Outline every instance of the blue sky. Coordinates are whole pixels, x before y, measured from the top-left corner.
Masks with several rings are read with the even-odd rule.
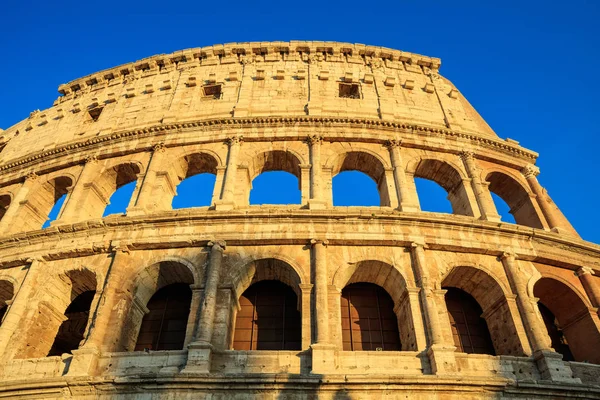
[[[514,1],[492,2],[470,1],[388,2],[223,2],[129,1],[125,3],[107,3],[72,1],[24,1],[4,0],[0,36],[2,90],[0,94],[0,128],[6,128],[28,116],[32,110],[49,107],[57,96],[57,85],[93,72],[160,53],[226,42],[284,40],[332,40],[384,46],[442,58],[441,73],[453,81],[500,136],[516,139],[523,145],[541,154],[537,164],[541,169],[540,181],[584,239],[600,243],[600,214],[595,212],[598,200],[596,147],[600,144],[600,130],[594,117],[598,114],[600,83],[595,70],[599,64],[600,3],[596,1]]]

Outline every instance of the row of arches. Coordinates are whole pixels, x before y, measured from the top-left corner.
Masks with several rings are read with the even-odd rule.
[[[222,166],[216,156],[206,152],[196,152],[180,157],[172,163],[167,156],[158,171],[148,172],[139,162],[126,162],[99,169],[96,175],[88,174],[88,182],[77,182],[81,187],[76,197],[74,188],[76,181],[75,177],[57,174],[36,185],[26,200],[27,217],[23,218],[28,228],[37,229],[60,217],[65,208],[76,208],[79,219],[100,218],[108,215],[122,213],[142,201],[150,204],[151,209],[163,210],[193,207],[212,206],[222,195]],[[390,206],[394,197],[394,183],[384,161],[378,156],[364,151],[348,151],[337,156],[324,171],[331,196],[331,206]],[[460,215],[477,216],[478,212],[469,187],[468,179],[459,167],[449,162],[431,159],[419,159],[409,163],[405,171],[407,182],[404,192],[414,192],[414,206],[422,211],[445,212]],[[249,180],[248,193],[236,193],[249,204],[304,204],[313,190],[305,181],[311,179],[298,155],[289,151],[273,150],[257,154],[247,166]],[[492,171],[482,176],[504,221],[540,228],[544,226],[529,190],[517,179],[504,172]],[[0,219],[11,205],[11,195],[0,195]],[[151,181],[152,188],[144,193],[145,198],[140,201],[140,187]]]
[[[343,351],[415,351],[425,347],[418,334],[423,327],[419,302],[411,293],[403,276],[394,266],[378,261],[364,261],[336,273],[333,284],[341,289],[330,311],[331,326],[336,327],[335,340]],[[227,308],[229,331],[221,332],[223,347],[235,350],[302,350],[306,343],[302,335],[311,335],[303,327],[311,309],[303,306],[310,294],[300,288],[305,279],[287,262],[277,259],[259,259],[247,265],[233,280],[233,291],[237,300],[220,306]],[[527,339],[523,337],[519,314],[509,290],[488,272],[475,267],[459,266],[451,269],[438,284],[443,297],[437,301],[447,319],[444,323],[448,344],[453,344],[458,352],[480,354],[526,356]],[[123,333],[118,338],[119,346],[113,350],[141,351],[146,350],[182,350],[192,340],[198,297],[194,295],[198,278],[188,264],[176,261],[165,261],[151,265],[138,274],[131,288],[133,295],[123,321],[119,322]],[[548,343],[567,360],[600,363],[600,332],[585,299],[567,283],[551,277],[541,277],[533,287],[533,295],[538,298],[539,321],[546,329]],[[98,282],[94,273],[86,269],[65,273],[70,289],[63,302],[63,318],[55,321],[45,319],[45,332],[34,339],[40,348],[27,344],[16,358],[70,353],[84,343],[90,330],[91,315],[98,310]],[[15,294],[10,281],[0,280],[0,304],[7,305]],[[33,324],[40,326],[41,319]]]

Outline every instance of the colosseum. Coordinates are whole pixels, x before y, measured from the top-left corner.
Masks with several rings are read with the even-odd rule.
[[[294,41],[219,45],[154,56],[77,79],[58,88],[60,95],[53,105],[0,132],[0,398],[93,399],[363,399],[600,398],[600,246],[582,240],[537,180],[536,154],[511,139],[500,139],[450,81],[439,75],[440,59],[385,48],[346,43]],[[284,171],[296,176],[301,195],[299,204],[251,205],[249,199],[255,177],[270,171]],[[379,206],[333,206],[332,178],[345,171],[360,171],[377,182]],[[201,173],[215,176],[209,205],[183,208],[172,207],[180,183]],[[422,212],[414,178],[432,180],[445,189],[453,213]],[[103,216],[113,193],[129,184],[134,188],[125,212]],[[516,223],[501,220],[492,193],[505,201]]]

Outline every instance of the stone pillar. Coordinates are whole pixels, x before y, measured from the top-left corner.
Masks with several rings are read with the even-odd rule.
[[[166,148],[163,143],[159,143],[153,146],[149,162],[143,176],[137,185],[138,189],[132,195],[130,205],[127,209],[127,216],[134,216],[148,214],[161,210],[167,210],[171,208],[172,198],[176,193],[176,187],[178,183],[165,169],[166,155]],[[155,189],[159,186],[160,192]]]
[[[23,206],[25,208],[32,189],[39,182],[38,177],[35,173],[29,173],[26,177],[22,185],[16,193],[12,201],[0,223],[0,232],[7,234],[29,230],[40,229],[45,220],[46,216],[39,216],[35,220],[24,214]]]
[[[309,145],[311,165],[310,174],[310,192],[309,209],[322,209],[326,207],[324,196],[324,191],[321,156],[321,147],[323,138],[318,135],[310,135],[306,141]]]
[[[535,194],[537,202],[544,217],[550,229],[559,233],[566,233],[578,236],[574,229],[554,204],[543,188],[542,188],[537,179],[537,175],[540,173],[539,168],[530,164],[520,170],[525,177],[533,193]]]
[[[4,355],[11,340],[12,336],[16,329],[20,326],[22,318],[29,306],[29,299],[32,291],[37,285],[39,271],[43,266],[43,260],[27,260],[29,264],[26,274],[21,284],[13,298],[10,308],[7,312],[0,327],[0,355]]]
[[[475,195],[476,201],[480,211],[482,219],[490,221],[499,222],[501,219],[497,211],[490,192],[488,188],[489,183],[481,181],[478,168],[475,162],[474,154],[469,151],[462,151],[460,155],[468,175],[471,180],[470,182]]]
[[[580,382],[579,378],[573,378],[572,372],[569,366],[562,361],[562,355],[554,351],[550,346],[550,341],[542,320],[538,315],[536,308],[537,299],[532,299],[527,295],[526,283],[522,278],[516,261],[516,257],[513,253],[507,252],[500,256],[507,276],[511,285],[512,289],[517,295],[517,303],[528,337],[530,341],[534,359],[543,379],[559,382],[565,382],[576,383]]]
[[[199,312],[201,305],[202,299],[204,296],[204,287],[200,285],[196,284],[192,284],[190,287],[192,294],[189,317],[187,323],[185,340],[184,345],[185,349],[194,339],[194,333],[199,322]]]
[[[436,291],[430,281],[426,263],[425,250],[425,244],[414,242],[411,245],[411,253],[417,284],[420,288],[421,304],[426,324],[426,328],[428,335],[430,344],[427,353],[431,362],[432,372],[437,375],[456,372],[455,358],[454,354],[456,347],[451,344],[444,343],[444,341],[436,297],[442,295],[446,291]]]
[[[300,284],[301,298],[301,322],[302,326],[301,341],[302,345],[301,349],[304,350],[309,349],[311,344],[311,332],[312,328],[311,321],[311,315],[310,310],[312,289],[314,285],[312,284]]]
[[[311,185],[311,164],[300,164],[300,174],[301,204],[303,207],[307,207],[309,203],[310,199]]]
[[[85,163],[72,189],[70,194],[67,197],[61,215],[55,222],[58,224],[70,224],[85,220],[94,217],[93,212],[96,210],[91,210],[89,204],[86,204],[85,195],[87,188],[86,183],[92,182],[97,177],[99,164],[97,158],[94,156],[90,156],[85,159]]]
[[[594,278],[594,270],[588,267],[581,267],[576,272],[587,294],[590,301],[594,307],[599,308],[599,316],[600,314],[600,279]]]
[[[224,166],[216,166],[216,177],[211,202],[211,206],[214,207],[221,197],[224,180],[225,179],[226,167]]]
[[[188,347],[188,358],[186,366],[182,372],[199,373],[209,373],[210,369],[213,349],[212,341],[216,311],[216,303],[223,255],[226,245],[225,241],[212,241],[207,244],[211,248],[208,263],[205,273],[204,295],[200,304],[198,320],[199,322],[196,327],[196,332],[192,342]]]
[[[216,205],[216,210],[230,210],[234,208],[234,202],[235,187],[238,165],[238,158],[241,145],[243,140],[243,136],[233,136],[227,140],[228,148],[227,167],[224,180],[221,200]]]
[[[334,370],[335,360],[335,346],[330,343],[329,332],[329,291],[327,265],[327,249],[328,241],[324,240],[312,239],[311,242],[313,267],[315,284],[314,289],[314,304],[313,308],[316,322],[316,334],[315,343],[311,345],[312,353],[312,374],[318,374],[330,373]]]
[[[396,193],[398,200],[398,208],[400,211],[415,212],[419,211],[418,203],[414,202],[414,197],[416,197],[416,193],[411,193],[410,187],[407,182],[406,174],[402,163],[400,151],[401,144],[401,140],[393,139],[386,142],[386,146],[390,153],[393,170],[394,181],[395,185]]]

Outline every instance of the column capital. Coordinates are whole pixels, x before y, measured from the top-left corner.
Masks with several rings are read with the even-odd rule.
[[[394,148],[400,148],[402,145],[402,139],[388,139],[384,144],[384,146],[388,148],[390,150]]]
[[[521,169],[521,173],[528,179],[532,177],[537,177],[535,176],[539,175],[540,171],[539,167],[536,166],[532,164],[527,165]]]
[[[321,135],[315,134],[311,134],[307,136],[306,142],[311,145],[317,144],[321,144],[323,140],[323,138]]]
[[[35,172],[31,172],[27,174],[24,180],[26,182],[32,182],[36,181],[39,177]]]
[[[237,145],[235,144],[240,145],[243,141],[243,135],[236,135],[238,136],[234,136],[228,137],[224,142],[230,146]]]
[[[327,239],[314,239],[314,238],[310,240],[310,244],[313,246],[315,246],[317,244],[321,244],[324,246],[328,246],[329,242]]]
[[[213,251],[224,251],[226,248],[226,242],[223,240],[212,240],[207,243],[207,247],[211,247]]]
[[[508,251],[504,251],[500,256],[500,259],[503,260],[509,260],[513,261],[517,259],[517,257],[516,253]]]
[[[464,150],[460,152],[459,153],[459,157],[464,161],[470,160],[474,160],[474,151]]]
[[[122,241],[111,241],[110,246],[109,248],[111,252],[118,253],[128,253],[130,252],[129,245],[130,243]]]
[[[89,155],[85,157],[84,164],[94,164],[98,163],[98,159],[96,155]]]
[[[580,267],[576,272],[576,274],[579,278],[580,277],[583,275],[594,275],[594,271],[592,268],[583,266],[585,267]]]
[[[415,249],[419,248],[426,249],[428,248],[428,245],[423,241],[413,241],[412,243],[411,241],[410,247]]]
[[[154,144],[152,147],[152,151],[155,152],[163,153],[166,151],[166,147],[164,143],[165,142],[161,142]]]

